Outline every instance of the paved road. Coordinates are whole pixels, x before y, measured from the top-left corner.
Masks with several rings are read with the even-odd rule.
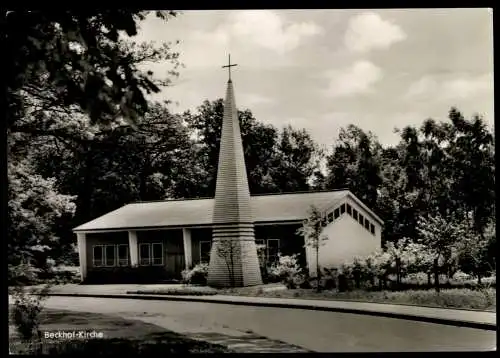
[[[217,334],[229,336],[244,336],[252,333],[318,352],[347,352],[430,351],[452,351],[493,350],[496,346],[496,332],[490,331],[387,318],[342,313],[280,308],[254,307],[192,302],[148,301],[125,299],[80,298],[72,297],[51,297],[45,303],[46,307],[98,313],[115,314],[125,318],[137,319],[162,326],[171,330],[194,337],[208,337]]]

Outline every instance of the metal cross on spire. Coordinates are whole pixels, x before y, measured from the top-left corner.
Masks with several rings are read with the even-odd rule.
[[[238,65],[236,64],[231,64],[230,57],[230,53],[229,55],[229,64],[221,67],[224,68],[228,68],[229,80],[230,82],[231,80],[231,67],[236,66]]]

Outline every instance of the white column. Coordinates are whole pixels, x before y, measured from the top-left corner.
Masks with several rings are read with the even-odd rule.
[[[84,233],[77,233],[77,243],[79,256],[81,280],[84,281],[87,275],[87,253],[86,238],[86,234]]]
[[[191,234],[191,230],[186,228],[183,228],[183,242],[184,246],[185,264],[186,269],[190,268],[192,264],[192,245]]]
[[[138,250],[137,235],[136,231],[128,231],[129,244],[130,262],[130,266],[133,267],[137,267],[139,263],[138,254]]]

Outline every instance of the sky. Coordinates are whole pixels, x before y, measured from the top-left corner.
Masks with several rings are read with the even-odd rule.
[[[237,105],[240,110],[250,109],[257,120],[281,128],[289,124],[297,128],[305,128],[320,145],[330,147],[338,136],[340,128],[353,124],[376,135],[383,146],[396,144],[399,139],[393,128],[420,124],[426,119],[446,120],[449,109],[454,105],[468,118],[477,113],[493,128],[493,33],[492,10],[485,9],[319,10],[291,10],[183,11],[181,15],[167,22],[150,15],[141,25],[137,40],[161,42],[180,41],[172,48],[180,53],[180,60],[184,66],[171,86],[150,98],[156,100],[172,100],[171,111],[176,112],[195,109],[205,100],[224,98],[228,72],[220,67],[227,64],[229,52],[233,63],[239,64],[231,70]],[[148,65],[156,74],[162,75],[172,68],[168,63]]]

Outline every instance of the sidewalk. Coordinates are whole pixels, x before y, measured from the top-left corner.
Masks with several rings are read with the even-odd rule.
[[[325,300],[316,300],[258,297],[217,295],[205,296],[184,296],[125,294],[126,291],[140,290],[142,285],[110,285],[88,286],[84,288],[80,285],[68,285],[64,287],[53,288],[50,296],[92,297],[150,300],[157,300],[195,302],[202,302],[220,304],[259,306],[295,309],[303,309],[340,312],[356,314],[361,314],[442,324],[489,330],[496,330],[496,312],[491,312],[437,308],[378,303]],[[153,289],[150,284],[147,289]]]

